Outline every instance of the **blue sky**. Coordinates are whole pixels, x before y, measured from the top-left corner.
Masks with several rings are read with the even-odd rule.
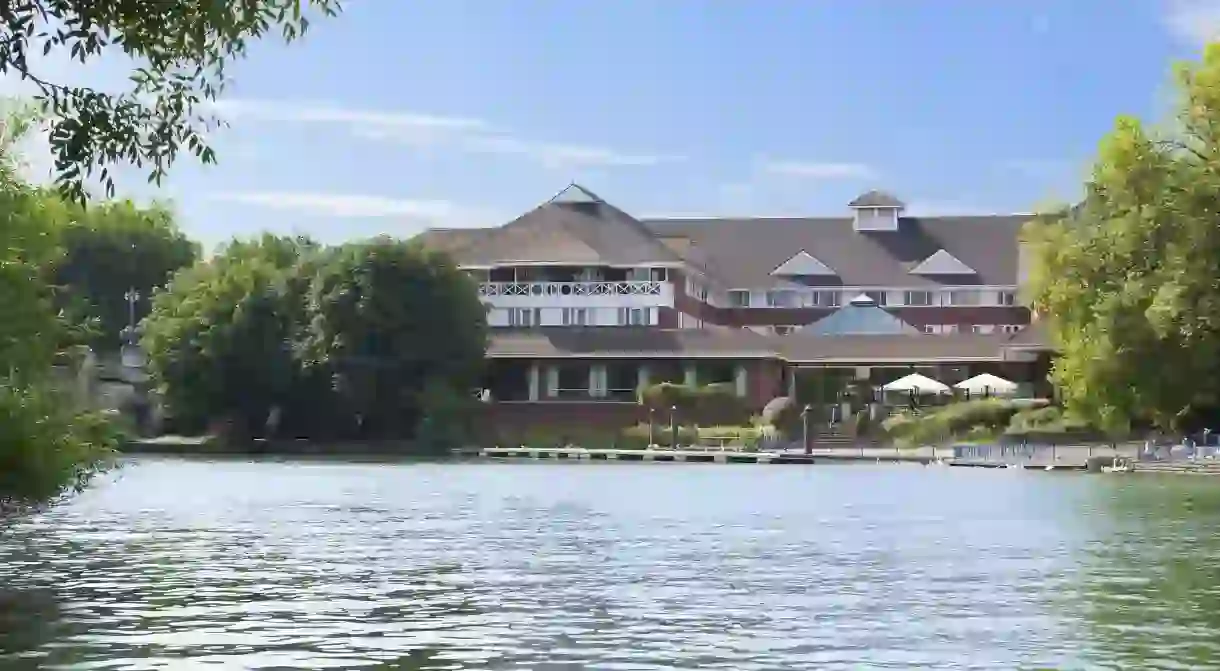
[[[350,0],[343,16],[317,21],[307,40],[288,46],[266,41],[252,50],[218,110],[231,124],[214,137],[221,164],[207,169],[183,160],[159,195],[173,199],[188,232],[208,244],[263,229],[305,232],[330,242],[376,234],[410,235],[428,226],[497,225],[576,180],[635,215],[836,214],[852,197],[869,188],[889,189],[919,213],[1029,211],[1042,201],[1072,197],[1097,142],[1120,112],[1153,118],[1168,105],[1170,63],[1196,55],[1202,42],[1220,23],[1220,0],[638,0],[623,2]],[[48,60],[47,72],[71,81],[113,88],[123,78],[124,64],[112,58],[84,71]],[[153,193],[137,175],[122,180],[120,191],[145,199]]]

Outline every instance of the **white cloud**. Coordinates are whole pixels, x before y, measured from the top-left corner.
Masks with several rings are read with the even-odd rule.
[[[554,169],[586,166],[619,167],[647,166],[682,160],[678,156],[637,153],[625,153],[603,147],[543,142],[533,142],[506,135],[469,136],[463,143],[465,149],[474,152],[523,156],[539,162],[545,167]]]
[[[759,163],[759,170],[768,174],[811,179],[871,179],[877,177],[877,173],[870,166],[859,163],[835,162],[820,162],[785,160],[766,160]]]
[[[1220,37],[1220,0],[1165,0],[1166,8],[1164,18],[1165,26],[1173,36],[1185,43],[1197,46]]]
[[[290,104],[265,101],[232,99],[215,101],[211,105],[221,117],[233,119],[245,118],[269,121],[342,124],[369,127],[424,127],[469,129],[486,127],[486,122],[477,119],[416,113],[400,113],[353,109],[325,104],[300,103]]]
[[[535,161],[550,169],[581,167],[641,167],[682,160],[677,156],[637,152],[628,153],[598,146],[527,140],[497,128],[482,119],[407,112],[387,112],[346,108],[329,104],[295,103],[235,99],[216,102],[213,106],[219,116],[225,119],[327,124],[343,126],[353,135],[363,139],[416,146],[443,145],[465,153],[511,155]]]
[[[210,195],[213,200],[256,206],[270,209],[344,218],[402,217],[432,222],[451,222],[469,217],[475,213],[447,201],[396,199],[378,196],[353,194],[293,192],[225,192]]]

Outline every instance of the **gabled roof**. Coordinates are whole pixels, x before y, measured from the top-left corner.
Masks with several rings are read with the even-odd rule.
[[[837,336],[887,335],[921,335],[920,331],[898,317],[877,306],[871,299],[858,297],[845,306],[818,321],[796,330],[793,335],[803,334],[826,337]]]
[[[682,263],[682,257],[662,243],[655,234],[638,221],[574,183],[555,197],[500,228],[492,229],[471,244],[454,252],[455,260],[461,265],[474,266],[516,262],[535,262],[583,264],[638,265]]]
[[[645,224],[660,235],[688,237],[724,285],[736,288],[763,288],[773,285],[777,278],[770,273],[793,256],[794,250],[816,250],[818,257],[833,261],[840,285],[853,286],[932,288],[944,285],[980,284],[985,285],[1012,285],[1018,283],[1018,240],[1021,227],[1031,215],[981,215],[977,216],[901,217],[899,229],[882,236],[862,234],[853,229],[852,218],[729,218],[646,220]],[[976,275],[925,276],[908,272],[941,249],[977,271]]]
[[[920,275],[976,275],[977,271],[942,248],[930,256],[910,271],[910,273]]]
[[[877,190],[870,190],[855,199],[849,203],[848,207],[853,208],[884,208],[905,209],[905,204],[894,196],[885,192]]]
[[[837,273],[824,263],[811,255],[806,250],[801,250],[771,272],[772,275],[781,276],[814,276],[837,275]]]

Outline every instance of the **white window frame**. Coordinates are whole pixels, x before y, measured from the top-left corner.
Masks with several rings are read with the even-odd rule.
[[[926,290],[905,290],[903,295],[904,301],[904,305],[910,307],[929,307],[934,306],[934,292]],[[926,297],[926,302],[913,302],[912,297],[916,295]]]
[[[773,308],[791,308],[798,307],[800,302],[800,296],[797,291],[790,289],[776,289],[774,290],[768,290],[765,295],[767,306]],[[777,300],[783,298],[787,300]]]
[[[564,326],[588,326],[590,323],[590,312],[588,308],[563,308],[562,313],[562,322]]]
[[[509,308],[508,321],[510,327],[527,328],[532,328],[539,325],[540,310],[533,308]]]
[[[727,291],[727,300],[729,307],[746,308],[751,307],[751,293],[749,290],[737,289]],[[744,300],[735,300],[735,298],[740,298],[744,296]]]

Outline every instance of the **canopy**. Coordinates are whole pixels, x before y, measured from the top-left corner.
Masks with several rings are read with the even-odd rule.
[[[973,393],[993,393],[999,395],[1014,394],[1017,390],[1018,384],[988,373],[983,373],[953,385],[958,389]]]
[[[892,392],[913,392],[921,394],[942,393],[950,391],[949,387],[942,383],[917,373],[913,373],[883,386],[883,391]]]

